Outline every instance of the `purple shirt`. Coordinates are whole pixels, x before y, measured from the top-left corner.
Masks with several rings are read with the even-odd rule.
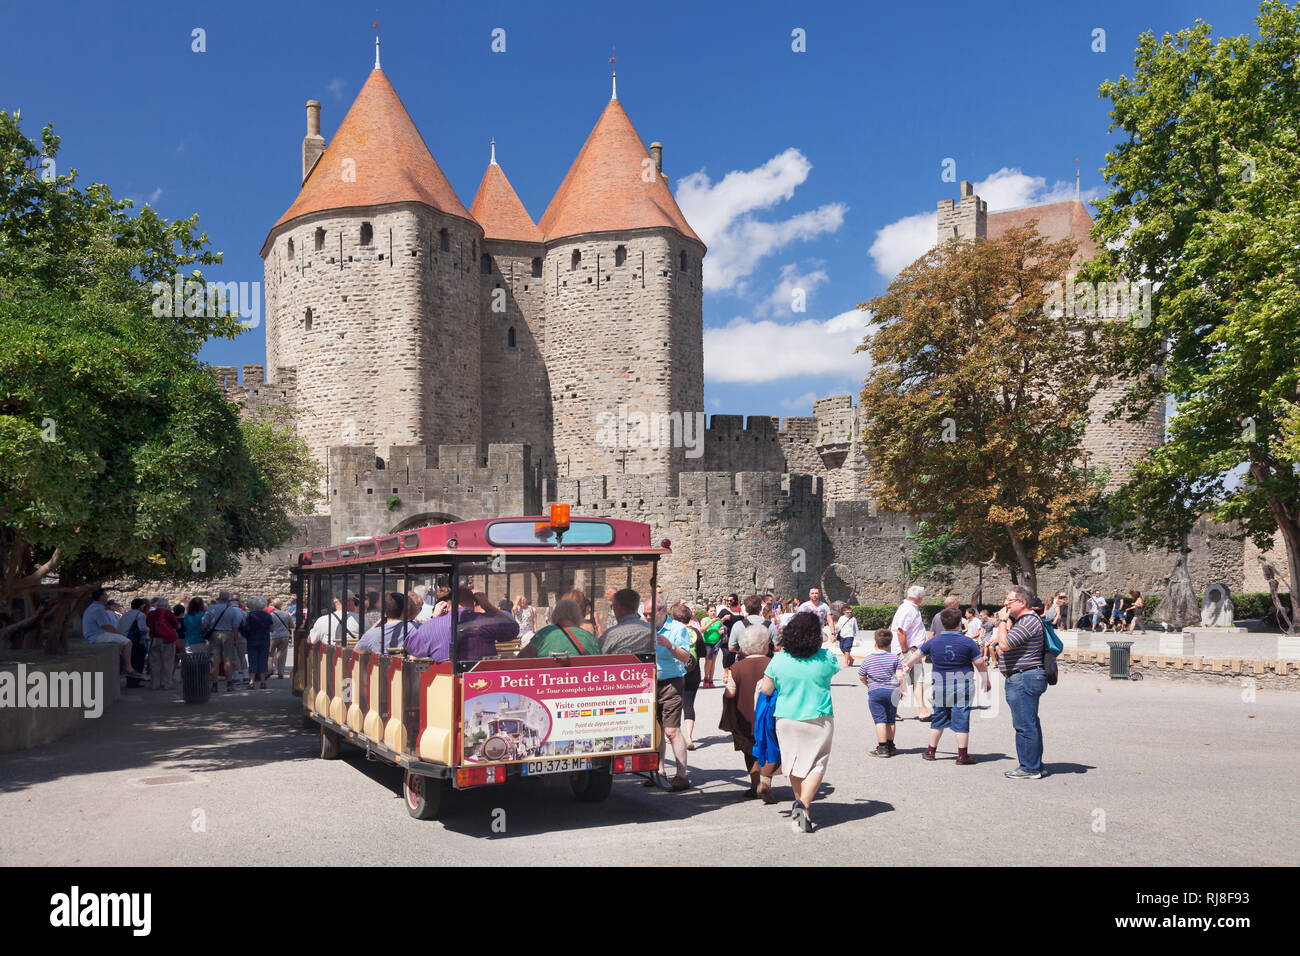
[[[457,629],[461,660],[477,660],[497,654],[495,643],[514,640],[518,635],[518,626],[513,619],[494,614],[478,613],[468,608],[460,608]],[[451,614],[428,620],[405,641],[407,656],[433,659],[436,663],[450,660]]]

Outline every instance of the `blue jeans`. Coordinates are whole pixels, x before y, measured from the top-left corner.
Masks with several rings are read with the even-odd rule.
[[[1011,714],[1016,736],[1016,746],[1020,770],[1033,773],[1041,773],[1043,745],[1041,726],[1038,714],[1039,700],[1047,685],[1043,668],[1035,668],[1024,672],[1016,672],[1007,677],[1005,685],[1005,695]]]
[[[270,642],[268,637],[261,639],[249,639],[247,646],[247,650],[249,662],[248,673],[250,680],[256,675],[261,675],[265,677],[269,670],[268,660]]]

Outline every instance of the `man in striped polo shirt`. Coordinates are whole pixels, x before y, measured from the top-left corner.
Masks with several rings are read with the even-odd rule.
[[[1003,611],[999,613],[999,625],[997,631],[997,646],[1000,652],[1000,668],[1005,678],[1005,693],[1016,735],[1016,746],[1019,764],[1016,770],[1006,772],[1005,776],[1012,779],[1041,779],[1044,775],[1042,765],[1043,740],[1038,711],[1040,698],[1047,686],[1043,662],[1045,638],[1041,619],[1030,607],[1035,595],[1024,586],[1014,586],[1008,590]]]

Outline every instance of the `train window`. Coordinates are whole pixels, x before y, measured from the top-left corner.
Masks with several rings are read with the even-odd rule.
[[[536,534],[534,521],[511,521],[507,520],[490,523],[486,531],[488,543],[495,546],[555,544],[555,534],[550,532]],[[613,526],[605,522],[575,522],[564,535],[563,545],[611,545],[614,540]]]
[[[401,541],[399,537],[393,535],[393,537],[382,539],[379,544],[379,549],[380,553],[390,553],[400,550]]]

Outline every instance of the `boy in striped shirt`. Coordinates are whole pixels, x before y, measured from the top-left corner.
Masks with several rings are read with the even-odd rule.
[[[877,651],[865,657],[858,671],[860,681],[867,686],[869,706],[876,731],[878,747],[869,754],[875,757],[892,757],[896,752],[894,741],[899,693],[899,656],[890,651],[894,633],[888,628],[876,630],[874,640]]]

